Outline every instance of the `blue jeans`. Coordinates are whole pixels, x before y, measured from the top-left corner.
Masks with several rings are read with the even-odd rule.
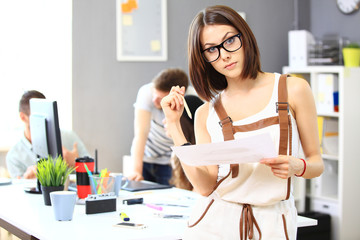
[[[169,185],[169,181],[172,175],[172,170],[171,165],[164,165],[152,163],[148,163],[144,162],[143,165],[143,174],[144,180],[150,181],[152,182],[156,182],[160,184]]]

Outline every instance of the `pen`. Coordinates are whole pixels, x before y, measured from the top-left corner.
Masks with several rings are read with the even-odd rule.
[[[155,205],[160,206],[165,206],[180,207],[191,207],[186,205],[171,204],[163,203],[159,203]]]
[[[189,217],[187,216],[175,214],[169,214],[155,213],[156,216],[163,218],[168,218],[177,219]]]
[[[184,106],[188,116],[189,116],[190,119],[192,119],[192,115],[190,110],[188,106],[184,97],[183,98]]]
[[[102,169],[100,172],[100,177],[99,175],[100,179],[100,183],[98,187],[97,194],[101,194],[102,190],[101,188],[103,183],[103,180],[107,171],[107,169]]]
[[[140,195],[154,193],[151,191],[147,191],[145,192],[137,192],[132,195]]]
[[[164,209],[160,206],[155,206],[157,205],[147,203],[146,206],[157,210],[160,211],[162,211]]]
[[[98,174],[98,152],[96,148],[95,151],[95,168],[94,173],[97,174]]]
[[[93,176],[91,172],[91,170],[90,172],[85,162],[84,165],[84,166],[87,172],[90,179],[92,180],[93,184],[93,190],[95,194],[96,192],[96,184],[92,176]]]
[[[130,221],[130,218],[125,214],[127,213],[122,212],[121,211],[120,216],[123,222],[124,221]]]

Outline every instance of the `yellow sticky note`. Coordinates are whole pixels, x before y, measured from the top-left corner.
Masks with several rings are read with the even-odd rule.
[[[161,45],[159,40],[152,40],[151,43],[151,50],[154,52],[160,51],[161,49]]]
[[[122,20],[124,26],[132,26],[133,24],[133,20],[132,15],[126,14],[124,14],[122,18],[123,22]]]
[[[325,93],[320,92],[322,93],[318,93],[318,101],[320,102],[324,102],[325,97],[324,94]]]

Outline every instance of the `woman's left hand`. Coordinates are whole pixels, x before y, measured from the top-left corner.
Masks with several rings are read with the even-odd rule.
[[[303,161],[300,159],[296,158],[292,156],[282,155],[280,155],[276,158],[265,158],[260,161],[261,164],[264,164],[270,167],[274,175],[280,178],[286,179],[287,178],[292,176],[296,174],[301,174],[303,170],[304,166]]]

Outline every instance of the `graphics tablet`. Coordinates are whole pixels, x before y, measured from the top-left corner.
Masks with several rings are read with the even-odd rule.
[[[128,191],[134,192],[135,191],[151,190],[160,189],[166,189],[171,188],[173,187],[169,185],[165,185],[147,181],[137,181],[127,180],[121,189]]]

